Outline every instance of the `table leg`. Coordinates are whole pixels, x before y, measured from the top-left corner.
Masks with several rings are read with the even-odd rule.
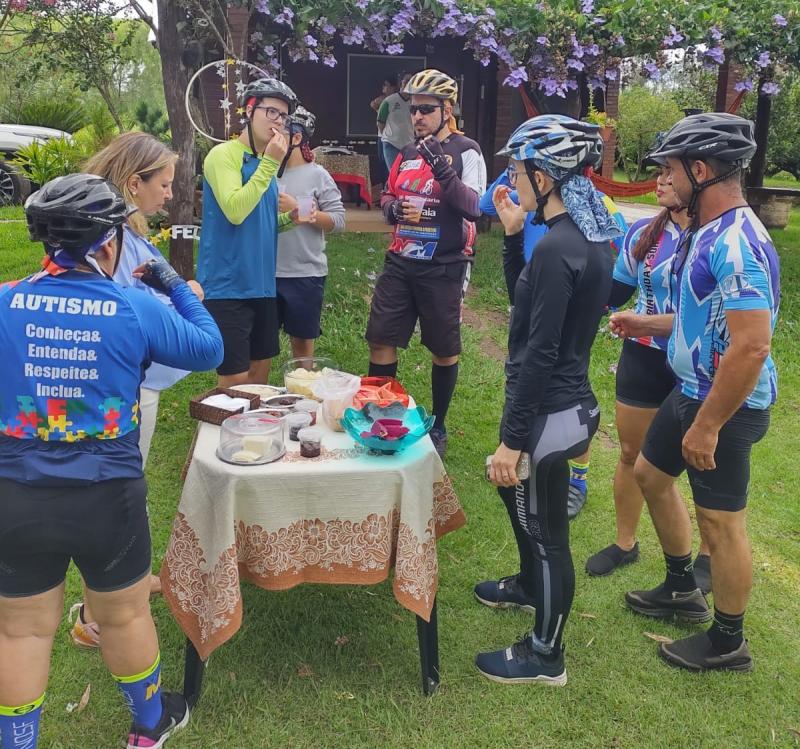
[[[190,708],[194,709],[199,700],[201,693],[205,666],[192,642],[187,637],[185,652],[184,683],[184,687],[183,691]]]
[[[436,601],[434,600],[429,623],[417,615],[417,630],[420,654],[423,693],[427,696],[432,696],[438,688],[440,680],[439,671],[438,638],[438,627]]]

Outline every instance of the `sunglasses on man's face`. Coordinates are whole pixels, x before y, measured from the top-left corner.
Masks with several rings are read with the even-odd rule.
[[[409,110],[412,116],[418,112],[424,115],[428,115],[433,113],[438,109],[443,108],[442,105],[424,104],[419,105],[410,105]]]

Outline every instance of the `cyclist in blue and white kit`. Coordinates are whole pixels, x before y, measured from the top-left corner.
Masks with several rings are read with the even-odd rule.
[[[779,260],[769,235],[742,195],[740,174],[756,151],[752,122],[733,115],[713,113],[687,117],[674,126],[652,157],[664,166],[678,195],[698,224],[687,253],[678,255],[679,288],[674,315],[638,316],[629,312],[612,316],[612,329],[627,337],[670,334],[667,357],[679,383],[655,415],[634,470],[664,550],[667,570],[665,581],[655,589],[628,592],[625,599],[630,609],[646,616],[703,622],[712,618],[708,605],[695,580],[691,556],[691,527],[688,513],[675,488],[675,478],[687,470],[701,533],[710,546],[714,608],[713,624],[709,630],[659,647],[659,654],[672,665],[696,671],[719,669],[743,671],[752,669],[752,659],[743,634],[743,619],[752,583],[752,561],[745,523],[751,447],[767,433],[770,408],[777,396],[777,378],[770,347],[780,299]]]
[[[146,508],[146,488],[138,442],[140,384],[150,361],[189,370],[208,370],[219,364],[224,352],[218,328],[190,288],[164,260],[136,269],[137,276],[172,299],[175,311],[140,289],[123,288],[111,280],[118,263],[127,211],[124,198],[114,186],[95,175],[71,175],[53,180],[29,198],[25,208],[32,240],[43,240],[48,257],[41,272],[21,281],[0,286],[0,348],[4,355],[3,387],[0,391],[0,638],[0,749],[16,748],[24,735],[27,747],[35,748],[53,641],[61,618],[66,571],[73,559],[88,587],[89,600],[102,631],[101,652],[133,715],[128,749],[161,747],[172,732],[188,722],[189,710],[183,696],[161,691],[158,640],[149,608],[151,548]]]
[[[634,465],[649,427],[659,407],[675,386],[675,377],[667,361],[667,336],[646,336],[624,340],[616,374],[616,423],[620,444],[620,455],[614,477],[614,498],[616,522],[616,541],[589,557],[584,567],[590,576],[604,576],[639,559],[639,545],[636,534],[644,500],[634,475]],[[637,220],[626,235],[614,269],[614,280],[609,305],[613,310],[625,304],[636,291],[637,295],[634,313],[638,315],[671,314],[674,310],[674,297],[677,292],[677,281],[673,273],[675,257],[685,239],[689,221],[685,207],[677,197],[665,170],[659,167],[656,183],[656,196],[662,211],[654,217]],[[710,561],[707,548],[702,546],[694,565],[697,581],[703,592],[710,590]]]

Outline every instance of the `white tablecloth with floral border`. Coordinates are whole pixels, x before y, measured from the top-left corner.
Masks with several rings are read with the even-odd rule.
[[[203,422],[198,428],[178,510],[160,574],[165,598],[175,618],[203,660],[237,632],[243,616],[240,584],[244,580],[268,590],[284,590],[303,583],[374,584],[385,580],[394,566],[393,593],[401,605],[428,621],[438,586],[437,538],[464,525],[466,518],[441,461],[427,437],[400,454],[388,456],[369,455],[347,435],[324,428],[322,456],[310,460],[300,456],[297,442],[287,442],[287,454],[275,464],[242,467],[226,464],[215,456],[220,428]]]

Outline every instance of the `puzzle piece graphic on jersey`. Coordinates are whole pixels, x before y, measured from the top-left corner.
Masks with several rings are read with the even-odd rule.
[[[48,430],[50,434],[57,432],[64,434],[68,431],[68,427],[72,426],[72,422],[67,420],[67,401],[63,399],[47,399],[47,412]]]

